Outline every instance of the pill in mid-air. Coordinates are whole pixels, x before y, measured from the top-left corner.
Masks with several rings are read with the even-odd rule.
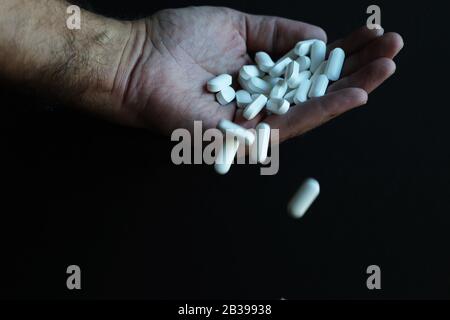
[[[304,56],[310,53],[311,47],[315,41],[319,41],[315,39],[310,39],[308,40],[304,40],[297,43],[294,49],[294,52],[299,56]]]
[[[263,109],[267,102],[267,98],[264,94],[260,94],[244,109],[243,116],[245,119],[250,120],[252,119]]]
[[[255,56],[255,61],[257,64],[260,70],[264,72],[269,72],[270,70],[274,65],[275,64],[271,58],[267,53],[260,51],[261,52],[257,52]]]
[[[319,40],[317,40],[312,44],[311,49],[311,58],[310,72],[314,72],[319,65],[325,60],[326,49],[326,45],[323,41]]]
[[[273,86],[273,87],[271,91],[270,92],[270,98],[282,98],[285,94],[288,88],[287,82],[285,80],[281,79]]]
[[[218,102],[222,105],[226,105],[227,104],[234,100],[235,96],[235,91],[232,87],[228,86],[227,86],[217,93],[216,94],[216,98]]]
[[[232,122],[232,121],[225,119],[221,119],[216,127],[220,130],[226,135],[232,135],[240,139],[246,143],[247,145],[251,145],[253,144],[255,139],[255,135],[249,130],[239,125]]]
[[[270,139],[270,131],[271,133],[270,127],[267,123],[261,122],[255,127],[256,133],[256,138],[255,142],[252,147],[250,154],[252,158],[253,162],[257,162],[262,163],[267,159],[268,150]]]
[[[275,114],[280,115],[284,114],[289,110],[290,104],[288,101],[282,98],[271,98],[267,101],[266,108],[267,110]]]
[[[295,104],[299,104],[306,101],[308,97],[308,93],[309,93],[311,87],[312,81],[308,79],[304,79],[300,84],[295,93],[293,100]]]
[[[248,91],[244,90],[240,90],[236,92],[236,103],[239,109],[240,108],[244,108],[253,101],[253,100],[250,93]]]
[[[227,74],[221,74],[208,81],[207,82],[207,90],[210,92],[215,93],[220,91],[226,87],[231,86],[232,82],[232,78],[231,75]]]
[[[320,186],[318,181],[312,178],[307,178],[303,183],[294,195],[290,201],[288,205],[288,211],[292,217],[297,218],[301,218],[305,213],[320,193]]]
[[[239,146],[239,141],[236,137],[227,135],[225,138],[221,148],[218,151],[214,166],[217,173],[221,174],[225,174],[229,171],[238,150]]]
[[[269,73],[271,77],[278,77],[284,73],[287,67],[292,60],[290,57],[287,57],[280,59],[272,68]]]
[[[334,81],[338,80],[340,76],[342,68],[344,63],[345,57],[345,53],[343,49],[339,48],[336,48],[331,51],[329,56],[328,61],[324,70],[324,74],[326,74],[329,80]]]
[[[329,82],[329,81],[326,75],[322,74],[312,81],[312,82],[308,97],[312,98],[316,97],[320,97],[324,95],[327,89]]]

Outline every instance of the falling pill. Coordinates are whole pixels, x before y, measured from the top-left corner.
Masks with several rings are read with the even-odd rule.
[[[320,192],[320,186],[318,181],[313,178],[307,178],[302,184],[290,201],[288,205],[288,211],[292,217],[297,218],[301,218],[316,199]]]

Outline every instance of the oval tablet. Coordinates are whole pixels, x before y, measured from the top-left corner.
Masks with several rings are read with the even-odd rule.
[[[232,164],[239,147],[239,143],[238,139],[232,136],[225,137],[225,138],[221,148],[219,150],[217,156],[215,160],[215,164],[214,166],[217,173],[222,174],[226,174],[229,170]]]
[[[292,60],[290,57],[286,57],[281,59],[273,66],[269,73],[271,77],[277,77],[283,74],[288,65]]]
[[[293,100],[295,104],[299,104],[303,102],[307,101],[308,95],[309,92],[311,87],[312,81],[308,79],[304,79],[300,84],[295,93]]]
[[[252,119],[263,109],[267,102],[267,97],[262,94],[259,94],[253,102],[251,103],[244,109],[243,116],[245,119],[250,120]]]
[[[266,108],[269,111],[275,114],[280,115],[284,114],[289,110],[290,104],[287,100],[283,99],[276,98],[272,98],[267,101]]]
[[[326,45],[323,41],[319,40],[317,40],[312,44],[311,49],[311,57],[310,72],[314,72],[319,65],[325,60],[326,49]]]
[[[232,78],[231,75],[227,74],[222,74],[213,78],[208,81],[207,82],[207,90],[210,92],[215,93],[220,91],[224,88],[228,86],[231,86],[232,82]]]
[[[270,92],[270,98],[282,98],[285,94],[287,90],[288,86],[286,81],[281,79],[275,85]]]
[[[334,48],[330,53],[329,58],[324,71],[329,80],[335,81],[339,79],[341,73],[345,58],[345,51],[340,48]]]
[[[303,56],[309,54],[310,52],[311,47],[315,41],[319,41],[321,40],[311,39],[309,40],[304,40],[297,43],[294,49],[294,52],[299,56]]]
[[[308,96],[311,98],[323,96],[325,94],[329,81],[326,75],[322,74],[317,77],[317,78],[313,80],[311,86]]]
[[[224,88],[221,91],[216,94],[216,97],[218,101],[221,105],[225,105],[229,103],[234,100],[235,96],[235,91],[232,87],[228,86]]]
[[[238,108],[243,108],[245,107],[253,101],[253,100],[250,93],[248,91],[242,90],[240,90],[236,92],[236,101]]]
[[[255,127],[256,133],[256,138],[255,142],[252,147],[250,154],[251,158],[254,163],[258,162],[263,163],[267,158],[268,150],[270,139],[270,127],[267,123],[261,122]]]
[[[252,93],[269,93],[272,88],[272,86],[266,81],[260,78],[256,77],[252,77],[247,83],[248,88],[249,88]]]
[[[267,53],[260,51],[261,52],[257,52],[255,56],[255,61],[257,64],[260,70],[264,71],[265,72],[269,72],[270,70],[275,64],[271,58]]]

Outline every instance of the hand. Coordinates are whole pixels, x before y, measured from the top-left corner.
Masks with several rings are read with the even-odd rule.
[[[364,27],[356,31],[343,40],[338,40],[329,47],[339,46],[345,50],[347,56],[341,79],[330,86],[326,96],[310,100],[301,106],[291,108],[289,112],[282,116],[266,116],[262,113],[250,122],[244,119],[234,103],[224,106],[219,105],[215,100],[215,96],[205,90],[206,81],[221,73],[228,73],[234,75],[234,84],[239,69],[245,64],[253,63],[250,54],[259,51],[265,51],[274,57],[280,56],[292,48],[299,40],[313,38],[326,40],[326,33],[318,27],[304,23],[281,18],[250,15],[226,8],[206,7],[185,8],[187,9],[162,10],[143,22],[146,32],[136,36],[136,41],[141,43],[139,60],[124,73],[128,75],[127,86],[120,95],[124,98],[121,110],[133,115],[131,124],[156,128],[168,135],[176,128],[192,128],[193,120],[202,120],[204,128],[215,127],[221,118],[233,120],[247,127],[254,127],[260,120],[270,124],[272,128],[279,128],[281,140],[301,134],[353,108],[366,103],[368,94],[389,77],[395,71],[395,65],[392,59],[403,46],[401,37],[394,33],[385,34],[381,31],[371,31]],[[133,48],[139,45],[133,43]]]

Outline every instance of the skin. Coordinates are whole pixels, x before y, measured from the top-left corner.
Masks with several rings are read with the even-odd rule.
[[[326,34],[321,28],[297,21],[282,18],[250,15],[227,8],[209,7],[194,7],[159,11],[147,19],[129,22],[121,22],[82,12],[86,26],[79,31],[69,31],[65,26],[67,2],[55,0],[35,0],[42,5],[51,5],[56,12],[61,11],[61,17],[55,17],[40,29],[53,31],[42,34],[37,31],[24,30],[23,44],[16,46],[14,52],[0,45],[0,57],[9,57],[10,66],[2,76],[11,79],[17,84],[25,83],[32,88],[38,88],[50,96],[57,91],[59,98],[81,109],[130,126],[146,127],[168,135],[177,128],[193,128],[193,120],[202,120],[204,129],[215,127],[221,118],[232,120],[248,128],[255,127],[259,121],[265,121],[273,128],[279,128],[281,141],[300,135],[351,109],[366,104],[369,94],[395,72],[395,64],[392,60],[404,46],[400,35],[362,27],[349,35],[328,45],[329,49],[338,46],[344,49],[347,55],[341,79],[330,86],[325,96],[310,100],[281,116],[274,115],[266,116],[261,114],[249,122],[242,117],[242,110],[236,108],[234,103],[224,106],[217,104],[214,95],[205,90],[206,81],[218,74],[227,73],[233,75],[235,84],[238,71],[244,64],[251,64],[255,52],[264,51],[275,57],[279,57],[289,50],[300,40],[314,38],[326,40]],[[28,72],[25,80],[23,68],[11,62],[11,54],[29,56],[29,51],[37,47],[31,43],[37,35],[29,36],[30,32],[38,33],[51,46],[66,48],[66,41],[72,41],[72,45],[51,60],[44,57],[25,59]],[[39,10],[34,8],[34,15],[21,12],[29,3],[19,0],[4,0],[2,14],[15,14],[23,19],[37,19]],[[55,59],[68,69],[52,77],[33,75],[33,70],[42,66],[53,71]],[[0,40],[8,39],[7,31],[0,31]],[[47,37],[48,33],[54,33],[54,38]],[[22,7],[14,6],[21,1]]]

